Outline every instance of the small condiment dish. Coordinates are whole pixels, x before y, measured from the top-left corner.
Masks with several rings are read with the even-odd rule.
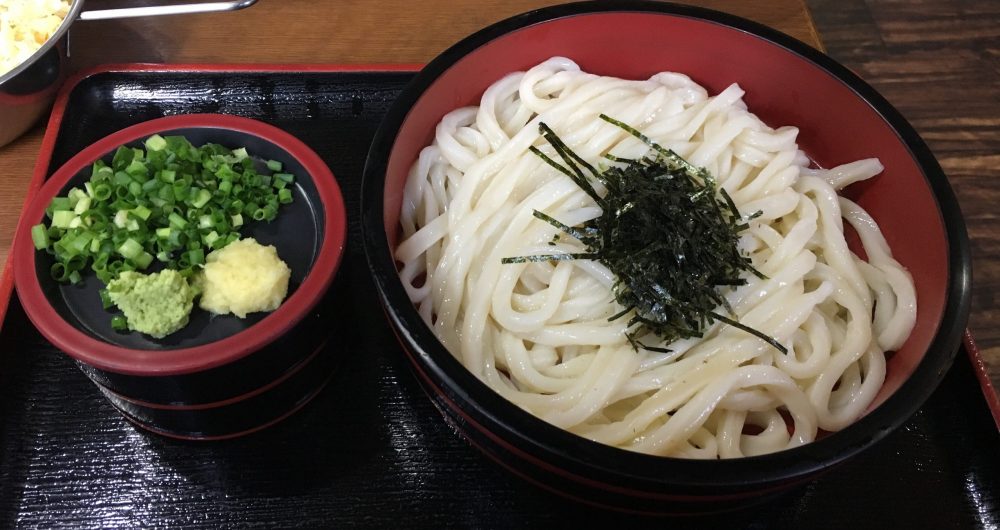
[[[275,423],[306,403],[329,379],[338,354],[327,343],[332,331],[331,287],[346,244],[346,215],[341,192],[331,171],[315,152],[290,134],[260,121],[228,115],[198,114],[167,117],[144,122],[111,134],[80,152],[53,174],[32,198],[19,223],[12,254],[17,292],[28,317],[49,341],[75,359],[82,370],[127,418],[142,427],[168,436],[196,439],[220,439],[245,434]],[[240,230],[242,237],[252,237],[262,244],[275,246],[280,257],[291,268],[288,295],[274,312],[250,313],[244,320],[232,315],[213,315],[195,306],[186,327],[159,340],[137,332],[120,332],[111,328],[111,314],[103,308],[98,291],[104,286],[89,269],[77,286],[56,282],[49,273],[53,257],[33,247],[30,228],[41,221],[53,197],[63,195],[89,178],[94,160],[109,162],[118,146],[138,147],[152,134],[185,136],[192,144],[218,143],[233,149],[245,147],[251,157],[282,162],[285,171],[295,175],[291,203],[280,207],[276,220],[247,222]]]

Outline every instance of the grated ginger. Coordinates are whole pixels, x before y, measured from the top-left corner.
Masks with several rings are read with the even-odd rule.
[[[252,237],[233,242],[208,254],[204,268],[194,282],[201,290],[200,307],[215,314],[232,313],[244,319],[248,313],[275,310],[280,305],[287,293],[290,271],[286,263],[278,257],[275,247],[259,245]]]

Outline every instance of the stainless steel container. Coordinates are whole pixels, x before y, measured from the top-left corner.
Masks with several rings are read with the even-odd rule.
[[[71,25],[78,21],[99,20],[148,16],[203,13],[239,10],[253,5],[258,0],[240,0],[97,10],[84,10],[84,0],[74,0],[65,19],[49,40],[44,43],[32,56],[9,72],[0,75],[0,147],[9,143],[29,129],[49,108],[66,74],[67,44],[67,34]]]

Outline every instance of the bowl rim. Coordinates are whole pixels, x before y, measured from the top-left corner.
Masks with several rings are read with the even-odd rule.
[[[892,105],[861,78],[820,51],[788,35],[742,17],[698,7],[642,0],[597,1],[558,5],[531,11],[497,22],[469,36],[444,51],[415,76],[393,104],[374,137],[366,163],[362,186],[362,231],[365,254],[383,306],[407,355],[458,407],[457,412],[477,424],[488,425],[487,434],[498,436],[528,459],[557,462],[554,471],[585,482],[592,478],[624,485],[639,495],[658,489],[683,487],[692,492],[782,483],[820,471],[846,459],[878,441],[909,419],[942,380],[957,352],[971,302],[971,257],[968,237],[957,200],[938,162],[914,129]],[[759,456],[707,461],[645,455],[594,442],[549,424],[507,401],[462,366],[442,345],[418,315],[398,279],[384,226],[385,173],[393,144],[412,106],[444,71],[482,45],[523,28],[564,18],[610,12],[633,12],[698,20],[755,36],[763,45],[780,47],[830,75],[833,82],[842,83],[870,106],[896,133],[922,171],[939,208],[948,247],[948,271],[946,301],[941,323],[925,354],[908,379],[877,408],[844,429],[807,445]]]
[[[16,232],[12,252],[16,288],[26,314],[46,339],[78,361],[102,370],[121,374],[141,376],[163,376],[187,374],[222,366],[252,354],[293,328],[319,301],[330,285],[342,258],[346,242],[346,212],[340,188],[330,169],[314,151],[297,138],[278,128],[260,121],[231,115],[202,113],[170,116],[145,121],[125,128],[104,137],[80,151],[53,173],[33,196],[21,216]],[[300,286],[278,308],[250,327],[233,335],[203,345],[165,350],[141,350],[114,345],[87,334],[66,322],[47,300],[35,271],[36,251],[30,237],[31,226],[43,219],[45,209],[53,197],[78,173],[119,146],[145,138],[153,134],[178,129],[219,129],[235,131],[261,139],[282,149],[302,164],[315,186],[324,213],[322,242],[312,266]]]

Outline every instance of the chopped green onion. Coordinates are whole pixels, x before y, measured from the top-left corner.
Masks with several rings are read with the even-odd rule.
[[[90,208],[79,215],[87,222],[88,226],[93,225],[95,222],[102,226],[108,223],[108,218],[101,208]]]
[[[143,252],[143,246],[133,239],[129,238],[117,248],[119,254],[128,259],[133,259]]]
[[[63,282],[68,280],[69,271],[68,273],[66,267],[63,263],[58,262],[53,264],[50,268],[50,273],[51,277],[57,281]]]
[[[116,171],[112,179],[113,184],[118,187],[127,186],[132,180],[130,175],[123,171]]]
[[[190,277],[193,268],[203,264],[207,253],[240,238],[239,230],[252,218],[263,221],[275,220],[281,206],[294,200],[288,185],[295,180],[292,174],[283,172],[284,165],[277,161],[250,160],[251,156],[245,148],[231,149],[216,143],[195,147],[183,137],[152,135],[137,147],[121,146],[109,159],[97,160],[91,166],[90,179],[68,190],[64,196],[54,198],[46,210],[46,220],[31,229],[32,242],[37,249],[46,251],[53,256],[52,277],[62,282],[80,282],[88,267],[105,284],[127,270],[145,270],[157,261]],[[266,174],[257,171],[262,162],[267,166]]]
[[[146,207],[142,205],[138,205],[133,209],[131,210],[131,214],[138,218],[144,220],[142,221],[148,220],[151,213],[151,210]]]
[[[125,146],[121,146],[116,151],[113,157],[111,167],[117,170],[129,164],[134,157],[134,152],[129,148]]]
[[[143,252],[131,260],[136,264],[137,268],[143,270],[149,267],[153,259],[153,255],[147,252]]]
[[[82,196],[77,202],[75,206],[73,211],[77,214],[81,214],[88,210],[92,203],[91,197],[87,196]]]
[[[178,229],[184,229],[187,225],[187,220],[186,220],[175,212],[171,212],[168,217],[168,221],[171,226]]]
[[[114,302],[111,299],[107,289],[99,289],[99,295],[102,305],[103,309],[108,309],[114,306]]]
[[[36,224],[31,229],[31,235],[33,243],[36,249],[45,249],[49,247],[50,241],[46,230],[44,224]]]
[[[81,233],[67,243],[67,247],[70,252],[74,254],[73,258],[82,253],[89,248],[91,240],[91,236],[85,233]],[[67,240],[64,237],[64,242]]]
[[[215,241],[219,239],[219,235],[214,229],[210,232],[202,236],[202,240],[206,246],[211,247]]]
[[[160,171],[159,175],[159,179],[163,182],[168,183],[174,183],[176,176],[176,171],[167,169],[165,169]]]
[[[69,197],[55,197],[51,202],[49,207],[49,211],[53,212],[63,210],[71,210],[73,207]]]
[[[191,266],[200,265],[204,264],[205,260],[205,254],[203,249],[195,249],[187,252],[186,257],[188,262]]]
[[[111,320],[111,327],[116,331],[127,331],[128,327],[127,323],[127,319],[122,315],[115,315]]]
[[[125,173],[134,179],[139,179],[143,182],[145,181],[148,174],[148,167],[140,160],[134,159],[125,169]]]
[[[53,212],[51,225],[55,227],[60,228],[67,229],[72,221],[76,216],[74,212],[70,210],[58,210]]]
[[[145,196],[149,196],[151,191],[158,190],[162,186],[162,182],[158,179],[154,178],[146,181],[142,185],[142,190]]]
[[[67,195],[70,201],[70,205],[75,207],[79,200],[88,196],[84,191],[74,187],[75,188],[71,188]]]
[[[126,228],[128,217],[128,212],[124,210],[120,210],[116,212],[113,220],[113,224],[117,227],[122,229]]]
[[[187,180],[182,179],[180,180],[175,180],[172,184],[174,198],[178,201],[181,201],[187,198],[190,184]]]
[[[166,140],[158,134],[154,134],[148,138],[145,142],[145,147],[150,151],[160,151],[164,150],[167,146]]]
[[[105,166],[102,161],[97,161],[102,164],[100,167],[95,167],[92,173],[92,182],[99,182],[104,180],[108,180],[112,178],[114,174],[114,170],[112,168]]]
[[[229,182],[233,179],[239,176],[233,169],[228,166],[222,166],[215,171],[215,176],[222,180],[220,182]]]
[[[196,208],[200,208],[204,206],[212,197],[211,192],[204,189],[198,189],[195,196],[190,204]]]

